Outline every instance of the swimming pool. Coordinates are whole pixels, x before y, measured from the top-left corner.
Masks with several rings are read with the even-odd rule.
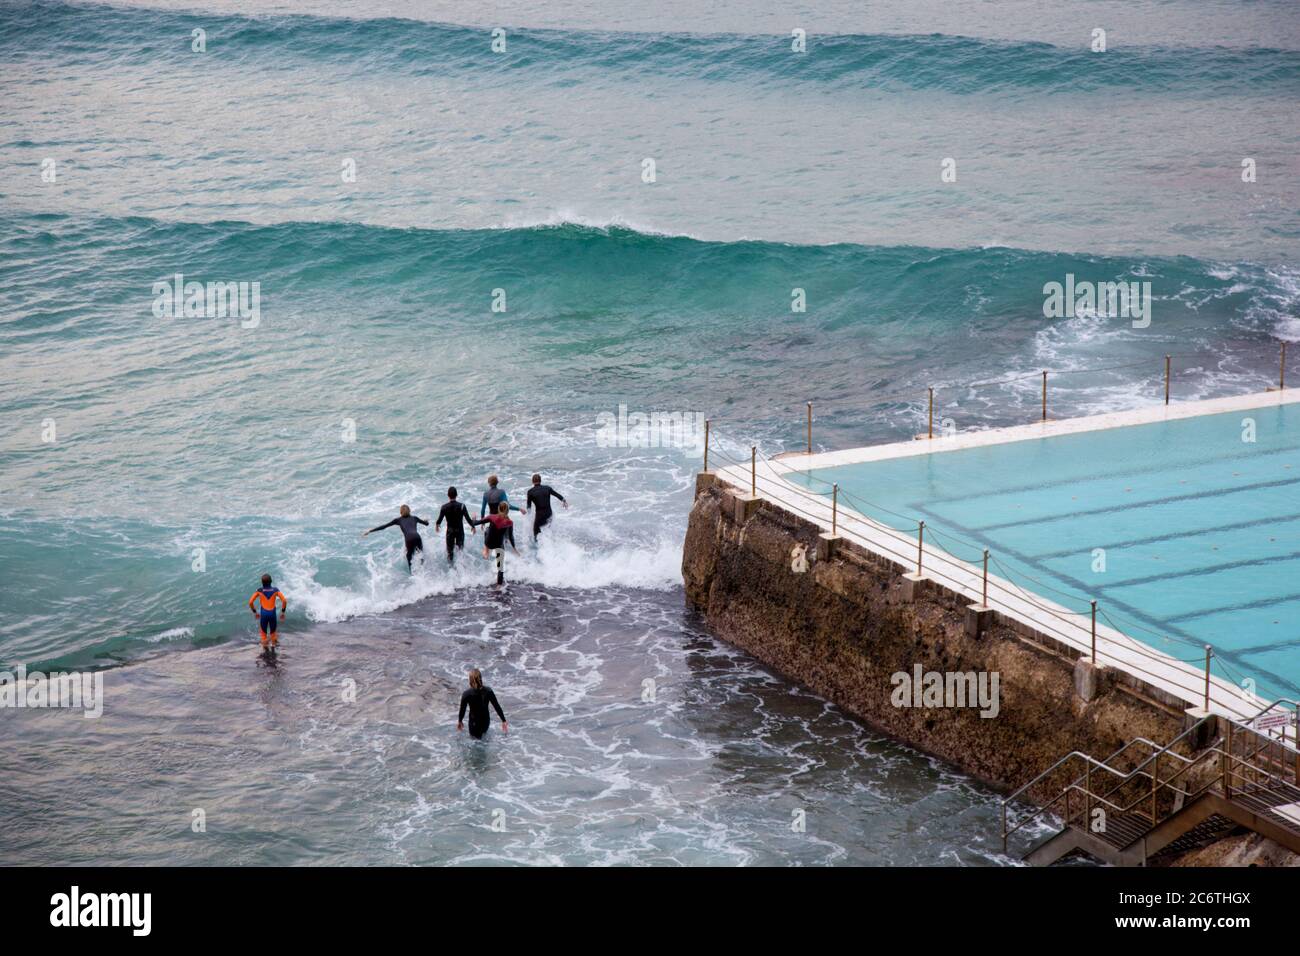
[[[986,547],[991,551],[992,572],[1074,611],[1086,613],[1093,598],[1104,621],[1135,638],[1185,662],[1204,658],[1203,645],[1212,645],[1219,663],[1214,671],[1239,684],[1250,678],[1263,697],[1300,697],[1300,404],[1288,401],[1227,412],[1037,437],[1012,428],[1005,440],[942,451],[938,442],[916,442],[867,461],[814,467],[836,455],[814,456],[811,469],[786,473],[783,477],[826,495],[837,482],[841,504],[895,529],[915,534],[919,520],[926,522],[926,543],[977,566]]]

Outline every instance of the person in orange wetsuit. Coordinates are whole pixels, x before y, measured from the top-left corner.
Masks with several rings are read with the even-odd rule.
[[[276,609],[278,604],[280,609],[279,620],[283,621],[288,601],[280,590],[272,586],[272,576],[264,573],[261,579],[262,587],[255,591],[250,598],[249,603],[250,610],[255,617],[260,617],[261,644],[264,651],[273,655],[278,644]]]

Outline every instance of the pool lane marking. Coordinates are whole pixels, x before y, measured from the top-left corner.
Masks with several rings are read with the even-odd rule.
[[[1225,495],[1268,488],[1279,488],[1300,484],[1300,476],[1266,482],[1261,482],[1204,492],[1147,499],[1105,507],[1061,512],[1050,516],[1029,518],[977,526],[981,531],[993,531],[1016,527],[1024,527],[1051,521],[1108,514],[1117,514],[1137,509],[1193,500],[1218,498]],[[954,524],[955,520],[928,509],[924,512],[940,521]],[[912,507],[920,509],[917,504],[912,503]]]
[[[1300,513],[1266,517],[1243,522],[1238,522],[1190,531],[1183,531],[1162,535],[1133,539],[1114,545],[1096,545],[1108,548],[1130,547],[1169,541],[1173,541],[1193,535],[1210,535],[1226,531],[1241,530],[1252,527],[1275,524],[1281,522],[1300,521]],[[1078,548],[1067,550],[1037,554],[1036,560],[1051,560],[1084,554]]]
[[[1221,606],[1217,608],[1174,615],[1169,618],[1170,621],[1187,621],[1222,613],[1230,613],[1258,608],[1265,608],[1270,606],[1300,599],[1300,592],[1283,595],[1230,605]]]
[[[956,502],[978,501],[991,496],[1030,492],[1073,485],[1095,484],[1105,480],[1123,478],[1139,478],[1147,475],[1169,471],[1173,468],[1183,469],[1240,461],[1240,456],[1226,455],[1175,462],[1165,462],[1159,465],[1107,472],[1103,475],[1077,476],[1044,482],[1040,480],[1032,483],[1006,487],[978,495],[956,495],[930,498],[932,502],[940,504]],[[1288,446],[1257,451],[1245,460],[1255,462],[1277,455],[1283,455],[1293,452],[1300,453],[1300,445]],[[848,482],[840,481],[841,486],[846,486]],[[824,477],[818,476],[820,481],[827,481]],[[1215,492],[1225,490],[1218,487]],[[903,459],[889,459],[896,462]],[[1300,462],[1299,454],[1296,462]]]
[[[1214,574],[1227,570],[1276,562],[1300,559],[1300,552],[1290,552],[1290,553],[1250,559],[1246,559],[1179,571],[1172,571],[1161,574],[1154,574],[1139,578],[1121,580],[1108,587],[1121,588],[1146,585],[1156,581],[1192,577],[1207,574]],[[1203,613],[1214,613],[1212,610]],[[1123,546],[1116,546],[1117,550]]]

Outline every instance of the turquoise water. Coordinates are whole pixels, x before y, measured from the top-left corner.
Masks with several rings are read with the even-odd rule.
[[[802,448],[804,401],[816,401],[816,444],[848,448],[916,433],[933,384],[942,414],[966,429],[1024,422],[1037,412],[1037,370],[1052,368],[1054,417],[1136,407],[1160,398],[1164,355],[1174,353],[1176,400],[1258,391],[1276,379],[1277,338],[1300,338],[1300,16],[1291,0],[1134,0],[1118,3],[827,0],[808,10],[765,1],[489,0],[151,0],[139,4],[0,0],[0,666],[101,668],[116,688],[103,720],[70,726],[57,714],[0,715],[0,733],[20,768],[0,781],[0,842],[16,860],[98,846],[105,862],[351,862],[1004,863],[990,842],[997,795],[887,741],[722,644],[682,604],[680,555],[702,434],[647,446],[602,444],[602,416],[659,412],[712,420],[715,454]],[[490,594],[483,562],[405,567],[394,534],[358,537],[406,503],[428,518],[454,483],[473,502],[493,470],[516,500],[536,470],[571,500],[548,540],[523,542],[506,596]],[[1147,329],[1091,313],[1046,320],[1042,285],[1065,279],[1151,281],[1154,313]],[[259,282],[261,322],[156,317],[152,285],[179,272],[192,280]],[[485,748],[463,744],[445,725],[467,666],[483,666],[518,732]],[[277,677],[252,669],[247,599],[263,570],[289,595],[285,667]],[[204,843],[180,844],[168,813],[195,792],[211,793],[229,820]],[[498,806],[528,809],[527,824],[497,840],[480,823]],[[353,711],[337,708],[333,683],[351,674],[365,689]],[[788,839],[791,810],[809,809],[808,839]],[[268,821],[258,808],[288,792],[294,810]],[[1108,53],[1087,50],[1095,26],[1108,28]],[[958,183],[939,183],[943,158],[957,158]],[[641,706],[645,679],[659,681],[659,705]],[[492,28],[508,30],[507,53],[490,53]],[[790,51],[792,28],[807,29],[807,53]],[[1256,183],[1239,178],[1244,154],[1259,164]],[[791,312],[792,289],[806,291],[807,312]]]
[[[1076,611],[1087,612],[1094,598],[1105,621],[1176,658],[1201,663],[1205,643],[1215,648],[1221,674],[1236,682],[1252,677],[1261,696],[1300,696],[1300,405],[1279,406],[823,469],[791,477],[823,493],[834,482],[860,512],[912,534],[923,519],[930,542],[978,566],[984,547],[991,551],[992,571]]]

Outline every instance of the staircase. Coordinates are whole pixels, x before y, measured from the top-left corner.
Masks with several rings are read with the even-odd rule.
[[[1137,737],[1103,760],[1075,750],[1002,801],[1003,849],[1008,851],[1009,838],[1033,823],[1055,818],[1061,828],[1023,853],[1023,860],[1035,865],[1050,865],[1077,851],[1115,866],[1145,866],[1151,859],[1207,844],[1242,826],[1300,854],[1300,752],[1296,746],[1294,701],[1276,701],[1247,722],[1212,715],[1193,722],[1182,734],[1163,746]],[[1054,780],[1062,781],[1059,793],[1044,805],[1011,820],[1027,791],[1053,787]],[[1222,732],[1199,751],[1192,746],[1218,730]]]

